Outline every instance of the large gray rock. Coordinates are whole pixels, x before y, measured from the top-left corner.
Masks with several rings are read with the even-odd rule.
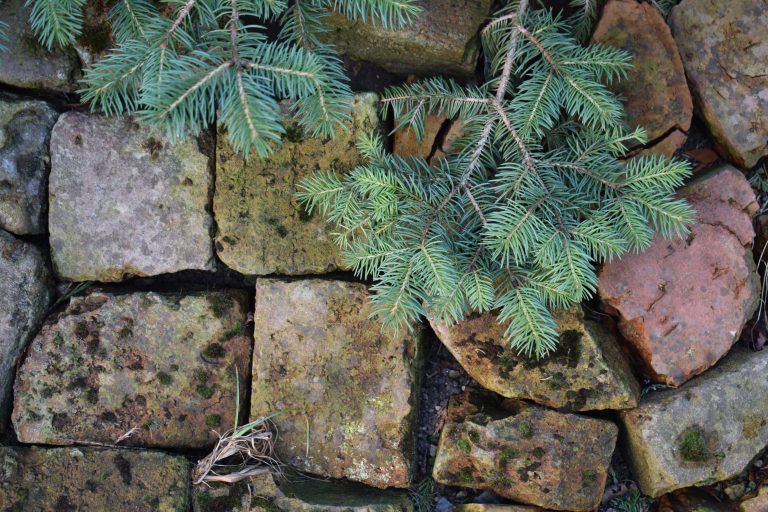
[[[580,307],[555,311],[555,318],[560,336],[560,342],[556,351],[544,358],[538,359],[518,354],[504,337],[506,326],[498,324],[498,316],[492,313],[473,314],[457,324],[449,326],[430,320],[435,333],[466,371],[484,387],[508,398],[528,399],[551,407],[579,411],[606,409],[624,409],[636,407],[640,392],[640,388],[629,367],[626,357],[619,348],[615,336],[599,323],[585,319]]]
[[[275,450],[281,460],[305,471],[335,478],[346,478],[378,487],[408,487],[413,456],[414,426],[417,415],[417,388],[422,351],[419,337],[402,331],[397,335],[382,329],[376,319],[369,318],[372,308],[368,302],[368,293],[364,284],[314,279],[287,282],[271,279],[259,279],[256,286],[255,333],[251,403],[251,418],[282,412],[272,420],[280,433]]]
[[[10,402],[16,362],[41,323],[51,300],[52,294],[49,269],[45,260],[40,251],[33,245],[23,242],[0,230],[0,433],[4,430],[8,420],[11,408]]]
[[[351,121],[332,138],[307,137],[295,122],[284,119],[288,124],[288,133],[275,153],[268,158],[246,160],[234,151],[223,132],[218,136],[216,184],[214,211],[217,225],[216,248],[218,256],[228,267],[245,274],[318,274],[344,268],[341,253],[331,238],[335,228],[316,213],[310,216],[298,203],[296,196],[297,183],[319,170],[347,172],[363,162],[355,146],[358,136],[379,129],[380,122],[375,108],[378,98],[375,94],[359,94],[355,98],[352,108]]]
[[[193,491],[193,512],[393,512],[412,512],[414,508],[406,490],[389,489],[385,490],[377,489],[351,482],[332,482],[291,474],[277,483],[271,473],[256,476],[233,485],[196,486]]]
[[[16,234],[37,234],[45,232],[46,222],[45,216],[47,199],[47,174],[49,166],[49,143],[51,130],[59,114],[46,101],[26,100],[12,95],[0,93],[0,228]]]
[[[445,74],[465,78],[471,77],[474,72],[479,52],[477,33],[488,15],[491,5],[491,0],[426,0],[418,3],[425,9],[422,14],[414,18],[413,22],[401,30],[385,30],[378,24],[353,22],[338,14],[331,15],[326,22],[331,30],[322,37],[334,44],[340,52],[359,60],[370,61],[394,73],[424,75]]]
[[[754,353],[741,348],[737,348],[717,366],[678,389],[660,391],[647,396],[636,409],[622,412],[621,417],[624,424],[631,465],[641,489],[645,494],[655,497],[683,487],[706,485],[731,478],[745,470],[754,457],[762,451],[768,442],[768,350]]]
[[[29,25],[28,18],[30,9],[24,5],[24,0],[7,0],[0,3],[0,21],[6,22],[8,40],[5,45],[8,51],[0,52],[0,83],[22,88],[44,90],[59,92],[70,92],[76,90],[76,82],[80,75],[80,62],[74,49],[60,49],[56,47],[49,51],[40,45]]]
[[[245,332],[247,301],[244,293],[228,291],[184,294],[133,293],[120,295],[97,293],[71,299],[67,309],[47,322],[33,342],[16,378],[13,422],[19,441],[27,443],[56,444],[94,443],[111,444],[126,433],[132,433],[121,445],[185,448],[202,448],[212,445],[217,438],[213,430],[223,432],[234,424],[237,399],[235,374],[239,374],[241,390],[247,389],[252,340]],[[239,410],[245,410],[245,393],[240,393]]]
[[[183,457],[167,455],[159,452],[88,448],[0,447],[0,506],[5,511],[54,511],[58,512],[85,511],[186,512],[189,507],[189,464]]]
[[[752,167],[761,156],[768,154],[768,40],[765,36],[766,22],[766,2],[751,0],[684,0],[671,12],[670,23],[683,61],[699,115],[703,117],[717,146],[734,163],[743,167]]]
[[[212,220],[209,211],[212,180],[206,156],[201,153],[196,142],[189,140],[171,146],[163,137],[140,125],[130,118],[111,118],[74,112],[62,114],[54,127],[51,139],[51,159],[49,220],[50,240],[54,269],[61,278],[73,281],[97,280],[104,282],[116,282],[130,276],[148,276],[190,269],[212,269],[213,251],[211,236]]]

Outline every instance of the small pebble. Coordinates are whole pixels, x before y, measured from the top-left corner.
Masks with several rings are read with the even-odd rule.
[[[462,373],[457,370],[451,369],[448,373],[448,377],[452,379],[456,379],[460,377]]]
[[[757,468],[762,468],[764,464],[763,460],[761,459],[759,459],[755,461],[753,465]]]

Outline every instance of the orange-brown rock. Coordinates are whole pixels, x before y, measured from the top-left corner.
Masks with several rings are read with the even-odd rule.
[[[633,0],[610,0],[605,6],[592,38],[594,42],[626,50],[631,54],[633,67],[629,71],[627,79],[614,82],[611,88],[626,98],[625,108],[627,120],[632,127],[641,126],[646,129],[649,142],[665,137],[659,151],[669,156],[685,141],[685,133],[690,127],[693,111],[691,94],[688,89],[684,68],[677,46],[669,28],[662,16],[652,4]]]
[[[599,292],[604,301],[618,312],[620,330],[644,362],[648,373],[654,381],[676,386],[709,368],[728,352],[758,304],[760,286],[750,248],[754,237],[751,217],[757,210],[755,195],[745,177],[737,169],[727,166],[711,171],[681,191],[680,196],[687,199],[697,212],[696,220],[686,237],[667,240],[658,235],[649,248],[640,254],[632,253],[605,265],[599,274]]]

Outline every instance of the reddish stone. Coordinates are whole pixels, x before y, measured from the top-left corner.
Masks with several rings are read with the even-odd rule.
[[[627,78],[613,83],[611,88],[626,98],[625,109],[628,123],[632,126],[643,126],[647,131],[648,140],[653,141],[665,137],[658,151],[669,156],[685,141],[685,133],[690,127],[693,111],[691,95],[688,88],[682,60],[670,30],[663,17],[651,3],[640,3],[635,0],[610,0],[605,6],[592,38],[594,42],[626,50],[633,56],[632,67]],[[673,137],[666,137],[673,127],[683,132],[672,132]]]
[[[599,275],[599,292],[604,301],[619,313],[619,330],[636,350],[654,381],[677,386],[709,368],[728,352],[758,304],[760,286],[750,248],[754,237],[751,216],[758,210],[755,195],[745,177],[734,168],[727,166],[713,171],[680,192],[680,196],[686,198],[697,212],[697,220],[686,237],[667,240],[657,236],[649,248],[640,254],[627,254],[620,260],[606,264]]]
[[[461,135],[462,122],[458,121],[450,121],[446,127],[446,116],[428,115],[425,118],[424,136],[421,140],[417,139],[414,131],[409,126],[404,126],[395,132],[393,138],[393,152],[404,157],[412,156],[425,158],[433,161],[455,150],[454,144]]]

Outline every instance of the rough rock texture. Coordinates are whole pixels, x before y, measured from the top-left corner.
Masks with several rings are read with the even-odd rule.
[[[354,23],[341,15],[335,14],[329,17],[326,22],[332,31],[323,36],[327,42],[334,44],[340,52],[358,60],[370,61],[394,73],[424,75],[440,74],[468,78],[474,73],[479,50],[476,39],[479,28],[489,13],[491,0],[426,0],[420,4],[424,9],[423,13],[415,17],[409,26],[398,31],[384,30],[377,24]]]
[[[626,98],[625,107],[627,121],[632,127],[639,126],[646,128],[649,141],[654,141],[672,134],[677,146],[666,144],[664,150],[668,157],[685,141],[685,136],[679,137],[680,132],[686,132],[690,127],[693,111],[692,101],[686,80],[685,72],[676,43],[664,18],[651,3],[640,3],[635,0],[610,0],[605,6],[599,22],[596,26],[592,38],[594,42],[628,51],[633,57],[633,66],[625,80],[617,81],[611,88]]]
[[[693,488],[674,492],[664,496],[659,500],[657,512],[738,512],[738,506],[730,502],[719,502],[708,493],[698,489]]]
[[[636,350],[653,380],[672,385],[679,385],[710,367],[726,353],[737,339],[746,320],[751,317],[758,303],[760,285],[750,249],[754,235],[751,218],[757,209],[754,193],[742,173],[727,166],[704,176],[681,191],[680,196],[686,198],[697,212],[697,219],[686,238],[667,240],[657,237],[649,248],[640,254],[627,254],[622,259],[605,265],[599,275],[599,292],[603,299],[619,312],[619,328],[624,336]]]
[[[751,461],[768,443],[768,351],[754,353],[738,347],[717,366],[678,389],[661,391],[648,395],[635,410],[620,412],[627,434],[627,444],[634,475],[644,493],[655,497],[679,488],[704,485],[734,477],[746,468]]]
[[[214,209],[217,225],[216,248],[218,255],[228,267],[245,274],[314,274],[332,271],[344,267],[340,253],[331,239],[333,228],[318,215],[309,216],[303,208],[299,206],[295,195],[297,182],[319,170],[335,169],[341,172],[350,170],[362,162],[355,146],[358,135],[379,129],[379,122],[376,111],[377,96],[373,94],[361,94],[356,96],[352,112],[353,119],[347,130],[340,129],[336,139],[305,138],[298,125],[290,125],[282,147],[269,159],[252,158],[247,162],[234,152],[223,133],[218,137],[216,191],[214,201]]]
[[[505,326],[499,325],[495,313],[473,314],[463,321],[450,327],[430,321],[438,337],[468,373],[484,387],[508,398],[526,398],[551,407],[581,411],[600,409],[623,409],[636,407],[640,389],[613,335],[598,323],[584,319],[580,307],[556,313],[560,342],[558,350],[546,358],[538,360],[517,354],[503,337]]]
[[[416,419],[417,382],[422,354],[420,337],[403,332],[398,335],[382,330],[376,319],[370,319],[371,309],[364,284],[315,279],[287,282],[270,279],[258,279],[256,287],[255,334],[251,418],[279,411],[285,411],[273,420],[281,434],[275,449],[281,460],[305,471],[336,478],[344,477],[378,487],[407,487],[413,452],[413,423]]]
[[[0,53],[0,83],[27,89],[35,89],[59,92],[69,92],[76,89],[76,81],[80,76],[80,65],[76,52],[71,49],[64,50],[56,48],[49,51],[39,44],[28,23],[29,8],[24,6],[24,0],[6,0],[0,4],[0,20],[7,24],[7,51]]]
[[[519,505],[498,505],[476,504],[466,504],[457,506],[454,510],[454,512],[545,512],[544,510],[538,507]]]
[[[189,507],[189,464],[184,458],[156,452],[112,449],[72,448],[0,447],[0,506],[7,511],[85,511],[186,512]]]
[[[238,292],[211,292],[181,295],[146,293],[119,295],[97,293],[71,300],[67,310],[47,322],[33,343],[16,379],[13,421],[19,440],[26,443],[65,444],[94,442],[110,444],[133,428],[139,429],[120,445],[202,448],[211,445],[217,437],[211,430],[224,431],[233,424],[236,404],[235,364],[239,372],[241,389],[247,388],[251,350],[250,339],[244,332],[246,317],[246,296]]]
[[[676,39],[699,114],[704,118],[717,145],[735,164],[744,167],[752,167],[761,156],[768,154],[768,41],[765,37],[765,3],[753,0],[685,0],[672,10],[669,21]]]
[[[26,100],[13,95],[0,93],[0,228],[20,235],[45,233],[46,222],[45,215],[47,199],[46,188],[49,159],[48,147],[51,129],[59,114],[47,103],[42,101]]]
[[[757,495],[744,501],[740,505],[739,512],[763,512],[768,511],[768,484],[759,489]]]
[[[73,281],[96,280],[104,282],[120,281],[129,276],[149,276],[189,269],[212,269],[213,253],[211,238],[212,220],[208,210],[212,180],[208,166],[208,158],[199,151],[197,143],[188,140],[172,146],[162,137],[141,126],[129,118],[111,118],[68,111],[60,117],[51,135],[51,160],[49,220],[51,250],[54,267],[60,277]]]
[[[611,422],[577,415],[560,413],[521,401],[507,401],[504,411],[495,410],[489,406],[484,406],[478,397],[465,394],[453,399],[449,407],[447,420],[442,431],[433,470],[433,479],[442,484],[490,490],[497,494],[520,502],[557,510],[591,511],[597,508],[602,497],[608,469],[619,429]]]
[[[50,280],[50,272],[41,252],[33,245],[23,242],[0,230],[0,432],[4,431],[8,421],[11,409],[11,393],[16,362],[41,323],[52,298],[52,286]]]
[[[410,127],[403,127],[395,132],[392,138],[392,146],[393,152],[401,156],[415,156],[424,158],[431,162],[456,150],[454,144],[461,135],[462,122],[455,120],[447,120],[445,116],[439,116],[430,113],[425,119],[424,137],[419,141],[415,133]]]
[[[193,512],[389,512],[413,512],[413,505],[406,491],[380,490],[349,482],[330,482],[293,475],[288,479],[280,482],[279,487],[271,475],[260,475],[231,486],[219,485],[208,488],[196,486],[193,491]]]

